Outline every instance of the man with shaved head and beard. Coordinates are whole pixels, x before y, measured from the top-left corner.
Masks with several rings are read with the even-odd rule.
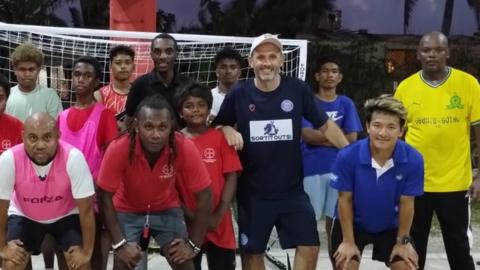
[[[422,69],[400,83],[395,95],[398,100],[402,101],[408,112],[406,142],[413,146],[423,155],[425,163],[425,172],[424,195],[415,198],[413,224],[411,232],[419,257],[419,268],[424,269],[427,250],[428,237],[430,230],[433,213],[437,216],[441,227],[450,269],[457,270],[471,270],[475,269],[472,257],[470,253],[469,236],[469,190],[472,186],[472,171],[470,151],[470,134],[472,129],[475,136],[477,146],[480,146],[480,87],[477,80],[469,74],[448,66],[446,62],[449,57],[448,41],[446,36],[439,32],[430,32],[421,38],[416,58],[421,62]],[[401,234],[398,239],[406,239]],[[474,195],[479,194],[476,189]]]
[[[94,193],[93,180],[84,157],[79,150],[59,140],[59,133],[55,118],[44,112],[34,114],[26,119],[22,136],[24,142],[4,152],[0,157],[0,169],[2,176],[0,183],[0,256],[3,260],[3,269],[24,269],[31,254],[38,254],[43,239],[47,233],[54,237],[58,246],[64,253],[69,269],[89,269],[95,234],[95,225],[92,201]]]

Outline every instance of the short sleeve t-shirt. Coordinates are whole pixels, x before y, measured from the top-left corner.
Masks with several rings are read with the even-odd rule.
[[[256,88],[253,80],[238,84],[227,95],[213,124],[232,125],[237,124],[238,130],[242,135],[244,142],[244,149],[239,153],[244,169],[239,179],[238,196],[256,196],[266,198],[282,198],[303,192],[302,181],[303,177],[302,158],[300,143],[302,117],[308,119],[316,129],[328,121],[328,116],[315,105],[312,92],[306,83],[294,78],[282,77],[278,88],[270,92],[264,92]]]
[[[362,126],[355,105],[351,99],[346,96],[338,95],[334,101],[327,102],[322,100],[315,96],[315,102],[318,108],[322,108],[333,122],[334,121],[342,130],[345,134],[362,131]],[[313,145],[303,142],[302,145],[302,150],[304,162],[304,176],[318,175],[328,173],[331,171],[331,167],[339,150],[335,147]],[[302,128],[312,128],[311,123],[304,118]]]
[[[137,107],[144,98],[159,94],[165,98],[174,110],[175,106],[174,95],[180,88],[191,81],[189,78],[179,73],[175,73],[173,80],[170,85],[166,86],[158,77],[154,69],[152,71],[139,77],[133,82],[127,98],[125,109],[126,115],[131,118],[135,113]],[[177,123],[179,126],[183,126],[183,121],[175,110]]]
[[[55,90],[38,84],[32,92],[23,92],[20,90],[18,85],[17,85],[13,87],[12,86],[10,95],[7,101],[6,110],[7,113],[17,118],[23,122],[31,115],[38,112],[48,112],[52,117],[57,118],[58,114],[63,110],[61,101]]]
[[[480,87],[477,80],[469,74],[453,68],[449,68],[449,73],[445,81],[437,86],[432,86],[422,78],[421,71],[414,74],[401,82],[395,93],[395,97],[402,102],[408,111],[406,141],[418,150],[423,156],[425,160],[425,192],[451,192],[468,190],[471,184],[472,178],[470,143],[470,127],[480,123]]]
[[[225,179],[224,174],[238,172],[242,169],[239,158],[235,150],[228,145],[221,131],[211,128],[202,134],[191,139],[197,147],[211,179],[212,198],[213,204],[213,209],[216,209],[220,203],[225,185]],[[236,246],[233,228],[231,212],[227,211],[216,229],[207,231],[206,239],[223,248],[234,249]],[[194,194],[190,193],[186,191],[183,182],[188,179],[182,179],[178,183],[179,190],[181,194],[182,200],[187,207],[192,210],[196,208]]]
[[[218,113],[223,102],[225,97],[225,93],[220,92],[219,88],[217,87],[216,87],[211,90],[213,101],[212,106],[210,114],[214,116],[216,116]]]
[[[19,120],[7,114],[3,113],[4,114],[0,114],[0,129],[0,154],[11,147],[20,143],[22,143],[22,137],[23,123]]]
[[[198,151],[194,144],[180,134],[175,134],[175,141],[177,152],[175,159],[169,162],[171,153],[168,147],[164,148],[153,168],[151,168],[143,153],[139,137],[135,137],[135,145],[131,160],[129,155],[130,141],[128,136],[123,136],[111,143],[107,149],[100,170],[97,185],[104,190],[115,194],[113,201],[115,208],[121,212],[134,212],[161,211],[181,206],[176,186],[176,182],[179,177],[185,179],[186,187],[190,192],[195,193],[209,186],[211,182],[205,167]]]

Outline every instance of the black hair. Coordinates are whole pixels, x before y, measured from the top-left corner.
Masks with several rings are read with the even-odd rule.
[[[214,63],[215,67],[217,67],[220,61],[224,59],[231,59],[236,60],[239,66],[242,66],[242,63],[243,59],[238,51],[230,47],[225,47],[217,51],[217,52],[214,59]]]
[[[324,64],[328,63],[332,63],[336,64],[338,68],[340,73],[342,72],[339,62],[335,59],[326,57],[321,57],[317,59],[315,63],[315,73],[320,72],[321,69]]]
[[[168,39],[172,40],[174,44],[174,48],[177,53],[178,51],[178,46],[177,42],[175,38],[169,34],[165,33],[160,33],[151,40],[151,44],[150,49],[153,50],[153,44],[155,40],[160,39]]]
[[[120,54],[122,54],[130,56],[133,61],[135,57],[135,53],[134,51],[131,47],[124,45],[119,45],[110,49],[109,54],[109,58],[111,63],[115,57]]]
[[[95,78],[97,79],[101,79],[102,77],[102,70],[101,66],[99,62],[96,58],[89,56],[81,56],[74,61],[73,66],[74,67],[79,63],[85,63],[90,65],[94,68],[95,74]]]
[[[0,74],[0,88],[1,86],[4,90],[6,95],[6,98],[8,98],[10,94],[10,89],[11,87],[9,82],[7,78],[2,74]]]
[[[396,116],[399,118],[400,127],[404,127],[407,120],[407,111],[401,102],[389,94],[383,94],[378,97],[369,99],[365,101],[364,105],[365,113],[365,120],[367,124],[371,123],[372,116],[374,112],[384,113]]]
[[[200,98],[206,101],[208,106],[208,110],[212,108],[213,101],[213,97],[210,89],[204,85],[200,83],[196,82],[191,82],[186,85],[179,90],[176,94],[174,99],[176,108],[178,112],[180,112],[185,101],[190,97],[195,97]]]
[[[169,136],[169,142],[165,145],[169,147],[169,160],[168,158],[169,165],[173,165],[175,159],[177,154],[177,151],[175,143],[175,115],[173,110],[165,98],[159,94],[157,94],[146,98],[141,101],[137,107],[135,114],[133,116],[134,120],[136,118],[138,123],[138,116],[143,108],[148,108],[156,110],[161,110],[165,109],[168,111],[172,125],[171,126],[171,130]],[[130,144],[129,148],[128,157],[130,164],[133,160],[133,157],[136,145],[136,138],[137,134],[136,127],[130,124],[128,128],[128,133]]]

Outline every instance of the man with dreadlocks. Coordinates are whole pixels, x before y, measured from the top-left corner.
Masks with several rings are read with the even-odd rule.
[[[140,244],[147,243],[150,235],[155,239],[173,269],[194,269],[192,260],[199,252],[207,229],[211,206],[210,178],[198,151],[193,143],[174,131],[175,115],[165,99],[158,96],[152,96],[143,100],[138,107],[128,134],[112,142],[106,152],[101,166],[97,184],[99,188],[98,196],[104,219],[113,243],[112,247],[115,253],[115,269],[130,269],[140,265],[146,269],[147,259],[142,257]],[[175,185],[179,178],[191,192],[195,194],[197,208],[195,214],[196,218],[192,227],[191,235],[188,235],[178,194]]]

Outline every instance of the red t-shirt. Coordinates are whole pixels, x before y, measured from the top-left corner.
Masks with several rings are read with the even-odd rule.
[[[22,136],[23,124],[21,121],[14,117],[4,113],[3,112],[0,116],[0,154],[11,147],[17,144],[22,143]]]
[[[176,178],[182,178],[189,191],[193,193],[204,189],[210,185],[210,179],[208,173],[194,144],[183,136],[177,133],[175,139],[177,154],[171,166],[169,162],[170,152],[168,146],[163,150],[152,170],[144,155],[138,136],[137,135],[132,162],[129,161],[129,152],[130,142],[128,136],[123,136],[110,144],[107,149],[101,166],[97,185],[108,192],[116,193],[113,200],[116,210],[122,212],[145,212],[149,210],[155,212],[180,207],[180,200],[175,186]]]
[[[241,171],[242,167],[237,154],[234,148],[230,147],[226,141],[222,132],[212,128],[202,134],[190,139],[194,142],[198,149],[212,181],[211,185],[212,193],[213,209],[217,208],[221,200],[225,183],[224,174],[228,173]],[[229,249],[234,249],[236,245],[233,228],[231,211],[228,210],[215,230],[207,231],[206,239],[218,246]],[[195,210],[195,198],[194,194],[190,193],[185,189],[182,181],[178,181],[178,187],[184,204],[191,210]]]
[[[107,110],[103,110],[100,117],[100,122],[98,126],[97,135],[96,141],[99,149],[104,149],[108,143],[118,136],[118,131],[117,124],[114,112]],[[91,107],[80,109],[75,107],[71,107],[67,117],[67,124],[69,129],[74,132],[79,131],[84,125],[93,111],[94,106],[89,106]]]

